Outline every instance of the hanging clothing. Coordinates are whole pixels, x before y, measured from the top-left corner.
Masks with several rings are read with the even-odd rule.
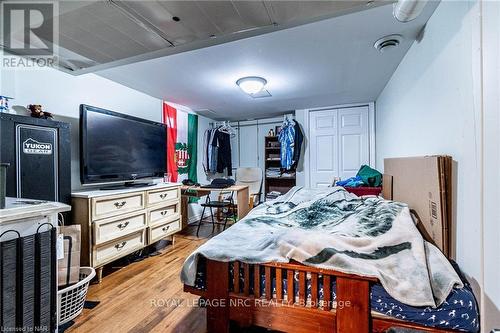
[[[209,167],[208,148],[210,140],[210,136],[211,132],[210,130],[206,130],[203,136],[203,161],[202,163],[204,171],[207,174],[209,171]]]
[[[288,121],[282,128],[278,137],[280,144],[280,152],[281,166],[283,169],[290,170],[292,167],[293,163],[295,132],[294,125]]]
[[[211,131],[210,140],[209,156],[210,160],[209,169],[212,174],[215,174],[217,171],[217,167],[218,145],[216,136],[217,130],[214,129]]]
[[[203,146],[203,166],[205,174],[209,174],[210,172],[210,156],[212,148],[211,145],[211,141],[212,129],[207,129],[204,134],[203,139],[204,137]]]
[[[227,175],[231,177],[232,173],[230,134],[220,129],[209,129],[205,131],[204,138],[204,170],[207,175],[210,174],[223,173],[226,168],[227,170]]]
[[[225,168],[227,170],[227,175],[232,177],[232,168],[230,138],[230,134],[222,131],[217,131],[218,152],[217,155],[217,167],[216,171],[219,173],[223,173]]]
[[[294,138],[293,159],[292,157],[294,167],[296,168],[300,159],[301,149],[304,137],[302,132],[300,128],[300,124],[294,119],[293,121],[294,125],[294,131],[295,133]]]

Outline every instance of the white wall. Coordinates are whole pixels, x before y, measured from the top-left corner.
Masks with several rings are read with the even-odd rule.
[[[500,74],[500,3],[493,1],[486,1],[482,5],[483,58],[482,56],[483,72],[483,141],[484,145],[483,176],[483,240],[484,244],[483,273],[484,278],[482,304],[484,321],[482,326],[488,329],[494,328],[500,328],[500,225],[500,207],[499,203],[500,193]]]
[[[0,87],[2,93],[14,97],[13,105],[42,104],[46,110],[60,116],[79,118],[79,105],[83,103],[155,121],[161,121],[162,109],[161,100],[109,80],[94,74],[87,74],[79,76],[74,76],[54,69],[32,70],[10,70],[2,69]]]
[[[56,115],[55,119],[71,123],[72,139],[72,159],[71,163],[72,173],[72,190],[81,189],[79,169],[79,104],[87,104],[155,121],[161,121],[162,113],[162,101],[94,74],[87,74],[79,76],[75,76],[53,69],[45,69],[29,70],[25,69],[13,70],[2,69],[0,79],[0,93],[15,98],[10,105],[26,106],[30,104],[41,104],[45,110],[51,112]]]
[[[74,76],[54,69],[32,70],[13,70],[1,69],[0,76],[0,93],[15,98],[10,105],[17,106],[26,106],[30,104],[42,104],[44,109],[55,114],[55,119],[72,123],[72,189],[80,188],[79,175],[79,148],[78,144],[79,108],[80,104],[87,104],[155,121],[162,122],[162,101],[158,99],[94,74],[87,74],[79,76]],[[208,126],[210,119],[199,116],[199,129],[201,134]],[[180,111],[189,113],[193,110],[179,104],[168,103]],[[202,178],[204,174],[201,163],[198,163],[198,176]],[[202,152],[200,149],[197,156],[200,161]],[[199,134],[199,148],[202,138]]]
[[[500,304],[498,284],[490,290],[496,297],[496,301],[484,293],[484,266],[488,264],[498,266],[498,250],[488,262],[484,261],[483,237],[495,237],[498,249],[498,226],[495,235],[487,235],[483,229],[483,184],[491,180],[483,179],[483,124],[482,73],[486,73],[488,69],[481,70],[481,17],[482,9],[480,3],[473,1],[443,1],[428,22],[422,40],[412,46],[376,102],[376,116],[377,168],[383,171],[383,159],[389,157],[412,156],[436,154],[450,154],[456,162],[456,193],[454,219],[456,230],[456,259],[474,287],[476,296],[481,305],[483,330],[488,331],[493,326],[492,318],[500,318]],[[498,281],[499,275],[491,277],[492,281]],[[496,178],[498,182],[498,160]],[[492,269],[492,274],[499,274]]]
[[[79,104],[87,104],[155,121],[162,122],[162,102],[163,101],[94,74],[87,74],[79,76],[74,76],[54,69],[30,70],[12,70],[2,69],[0,79],[0,93],[15,98],[10,105],[17,106],[26,106],[30,104],[42,104],[44,109],[55,114],[57,120],[68,122],[72,125],[72,159],[71,164],[72,190],[81,189],[79,165]],[[202,156],[202,150],[198,148],[198,181],[206,182],[205,175],[201,164]],[[210,119],[199,115],[199,133],[203,133],[209,126]],[[199,214],[197,205],[191,205],[189,211],[190,218],[195,220]],[[192,112],[189,108],[173,103],[168,103],[181,112]],[[202,135],[198,134],[198,147],[202,147]]]

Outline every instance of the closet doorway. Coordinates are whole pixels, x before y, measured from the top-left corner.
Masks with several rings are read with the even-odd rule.
[[[276,128],[282,125],[283,121],[283,117],[277,117],[264,119],[234,122],[230,124],[235,128],[238,129],[238,138],[231,142],[233,161],[233,173],[234,175],[237,167],[258,167],[264,170],[265,168],[265,139],[272,129],[275,133]],[[265,189],[265,179],[264,179],[262,188]],[[263,201],[265,196],[264,191],[261,200]]]
[[[358,170],[361,165],[370,163],[369,134],[369,106],[362,106],[358,107],[336,108],[314,111],[309,112],[309,127],[310,187],[325,187],[330,186],[336,176],[344,179],[355,176]]]

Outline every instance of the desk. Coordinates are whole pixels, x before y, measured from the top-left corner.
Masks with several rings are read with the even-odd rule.
[[[246,185],[234,185],[223,189],[219,188],[214,188],[187,186],[183,185],[181,188],[181,193],[182,227],[184,228],[188,223],[188,197],[197,197],[199,198],[208,195],[213,191],[221,191],[230,192],[228,191],[236,192],[236,201],[238,204],[237,213],[237,217],[239,221],[246,216],[250,210],[249,201],[249,187]],[[191,193],[187,194],[188,189]]]

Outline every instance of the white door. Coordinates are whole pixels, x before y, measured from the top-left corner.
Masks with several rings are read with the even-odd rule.
[[[232,163],[233,175],[235,175],[235,171],[239,166],[240,162],[239,157],[240,156],[239,151],[239,127],[237,123],[231,123],[231,127],[236,130],[236,134],[233,138],[232,136],[230,141],[231,147],[231,155]]]
[[[338,177],[338,150],[337,127],[337,118],[338,112],[334,109],[326,110],[311,112],[309,121],[310,127],[310,137],[309,141],[310,149],[310,186],[314,188],[317,187],[327,187],[332,184],[334,177]]]
[[[309,118],[310,134],[310,187],[325,187],[331,185],[335,177],[346,179],[355,175],[362,164],[369,164],[369,141],[368,106],[364,107],[343,108],[310,112]]]
[[[360,107],[338,109],[338,124],[339,146],[339,178],[346,179],[355,176],[361,165],[365,164],[369,164],[369,143],[368,106]]]
[[[239,167],[254,167],[258,166],[258,131],[257,124],[249,125],[243,125],[244,122],[240,122],[239,133]]]

